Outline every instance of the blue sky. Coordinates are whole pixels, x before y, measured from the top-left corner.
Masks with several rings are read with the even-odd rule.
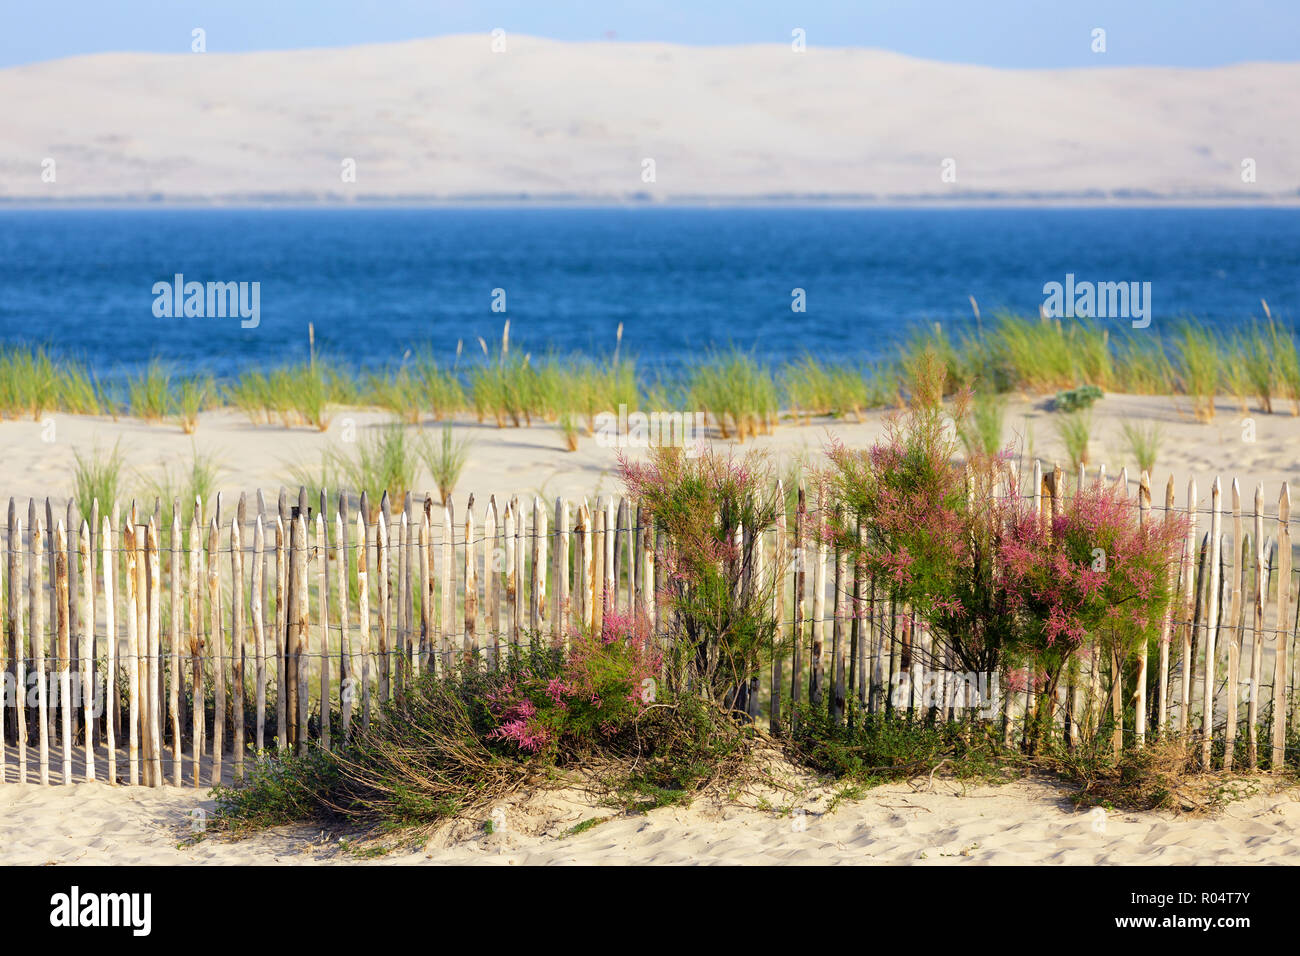
[[[1005,67],[1160,65],[1201,67],[1253,60],[1296,60],[1300,44],[1300,0],[794,0],[625,0],[621,2],[583,2],[579,0],[135,0],[0,0],[0,67],[103,51],[188,52],[192,27],[206,29],[209,53],[386,42],[453,33],[487,33],[494,28],[567,40],[663,41],[690,44],[787,42],[794,27],[804,28],[810,45],[880,47],[924,58]],[[1107,53],[1099,57],[1090,50],[1090,33],[1096,26],[1107,30]]]

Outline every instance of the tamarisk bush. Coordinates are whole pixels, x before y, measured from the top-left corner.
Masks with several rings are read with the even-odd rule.
[[[1074,656],[1085,647],[1095,664],[1105,656],[1122,661],[1157,634],[1161,620],[1174,597],[1173,573],[1186,532],[1186,518],[1178,514],[1140,525],[1133,503],[1119,486],[1093,481],[1068,498],[1058,517],[1038,517],[1027,499],[1013,494],[999,508],[1004,529],[1001,536],[999,587],[1019,625],[1014,651],[1028,659],[1043,677],[1036,735],[1041,738],[1051,709],[1042,703],[1052,700],[1059,681]]]
[[[627,492],[644,505],[667,543],[659,573],[659,600],[668,638],[664,654],[664,681],[671,694],[699,693],[730,709],[753,712],[759,668],[771,655],[777,623],[772,612],[772,592],[782,575],[770,565],[763,575],[757,574],[757,554],[763,543],[761,532],[771,527],[779,506],[767,461],[754,452],[738,460],[703,446],[695,456],[675,447],[652,448],[648,463],[620,463]]]
[[[1186,529],[1185,517],[1173,515],[1141,525],[1136,508],[1121,487],[1095,482],[1060,501],[1055,513],[1038,514],[1019,489],[1003,455],[975,452],[961,463],[957,424],[967,412],[968,396],[959,393],[949,415],[937,402],[916,402],[903,417],[891,420],[882,441],[862,452],[833,441],[828,451],[831,466],[823,477],[838,508],[826,522],[824,532],[850,553],[933,633],[936,657],[948,649],[961,667],[978,672],[1028,666],[1041,695],[1035,738],[1042,737],[1052,716],[1050,704],[1060,680],[1083,648],[1098,662],[1105,654],[1121,662],[1154,636],[1173,597],[1175,570]],[[913,393],[933,394],[923,381]]]
[[[610,607],[605,608],[600,633],[577,633],[572,636],[570,651],[558,673],[551,675],[523,674],[509,678],[502,688],[489,694],[489,709],[500,723],[487,737],[512,743],[526,753],[553,752],[562,746],[579,747],[594,740],[613,737],[627,729],[656,698],[654,687],[660,663],[658,653],[650,647],[649,623],[643,615],[621,613]]]

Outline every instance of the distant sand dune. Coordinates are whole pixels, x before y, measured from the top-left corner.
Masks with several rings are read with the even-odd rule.
[[[510,35],[505,53],[492,53],[487,36],[455,36],[386,45],[245,54],[204,53],[96,55],[0,70],[0,199],[269,200],[319,201],[519,199],[676,201],[714,199],[1205,201],[1300,201],[1300,64],[1249,64],[1212,69],[1108,68],[1057,70],[1004,70],[924,61],[878,50],[816,48],[796,54],[786,46],[689,47],[655,43],[569,43]],[[1241,163],[1254,159],[1257,182],[1242,183]],[[342,163],[356,160],[356,183],[342,182]],[[955,160],[956,182],[941,181],[943,160]],[[55,160],[55,182],[41,181],[45,159]],[[654,182],[643,182],[644,159],[654,159]]]

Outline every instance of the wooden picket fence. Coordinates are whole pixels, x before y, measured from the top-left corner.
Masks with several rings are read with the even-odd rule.
[[[490,500],[476,514],[473,494],[462,509],[407,494],[399,510],[339,493],[335,507],[282,491],[273,509],[259,492],[253,514],[244,495],[230,514],[219,495],[209,513],[198,500],[186,528],[179,500],[167,514],[128,512],[56,515],[50,502],[9,503],[4,581],[5,716],[0,722],[0,781],[44,784],[99,780],[125,784],[205,786],[245,778],[253,750],[334,748],[421,674],[494,666],[523,649],[563,645],[576,628],[599,627],[607,607],[642,614],[662,633],[655,583],[665,541],[634,501]],[[1258,760],[1257,725],[1268,716],[1272,766],[1281,765],[1287,732],[1290,646],[1295,634],[1288,490],[1284,483],[1276,511],[1266,515],[1262,486],[1249,513],[1233,480],[1226,509],[1216,479],[1206,508],[1192,482],[1184,509],[1177,509],[1171,477],[1163,508],[1188,513],[1192,523],[1179,575],[1179,602],[1164,623],[1158,661],[1138,660],[1138,678],[1125,680],[1125,662],[1091,662],[1087,681],[1060,689],[1051,722],[1072,743],[1095,721],[1102,687],[1113,707],[1115,747],[1141,745],[1153,733],[1195,735],[1210,765],[1214,740],[1225,746],[1221,764],[1231,769],[1237,735],[1247,735],[1252,768]],[[768,671],[751,679],[741,707],[776,731],[800,708],[819,705],[843,721],[851,710],[970,715],[1000,722],[1010,743],[1036,705],[1030,686],[999,688],[1003,675],[957,674],[924,629],[854,562],[817,534],[822,514],[802,489],[770,528],[745,530],[761,539],[756,573],[781,576],[772,596],[782,644]],[[1070,492],[1059,468],[1046,475],[1037,464],[1030,492],[1041,514],[1049,515]],[[1145,475],[1135,501],[1143,520],[1156,520]],[[1155,700],[1146,694],[1150,667],[1157,668]],[[1209,528],[1196,548],[1197,520],[1208,516]],[[1124,726],[1127,704],[1137,717]]]

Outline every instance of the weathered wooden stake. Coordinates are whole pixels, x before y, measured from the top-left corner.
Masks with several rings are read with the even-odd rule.
[[[136,541],[137,527],[128,520],[124,525],[122,539],[125,556],[125,608],[127,632],[127,665],[129,712],[128,735],[128,781],[131,786],[139,785],[140,709],[139,662],[140,644],[137,591],[138,587],[137,563],[138,553]]]
[[[478,602],[477,587],[476,550],[474,532],[475,525],[472,507],[472,497],[466,507],[465,526],[464,574],[464,632],[463,641],[464,665],[467,671],[477,670],[479,666],[479,643],[477,629],[477,612]]]
[[[329,613],[330,609],[328,567],[328,548],[323,509],[316,514],[315,531],[315,558],[317,562],[318,617],[318,635],[320,651],[320,747],[326,751],[330,751],[331,729],[330,697],[331,693],[329,637]],[[409,655],[407,661],[409,667],[413,663]]]
[[[371,669],[370,652],[369,563],[368,542],[363,515],[359,513],[356,520],[357,526],[358,556],[357,561],[358,599],[358,637],[360,653],[360,684],[363,730],[370,730],[371,697],[370,680]]]
[[[266,690],[266,654],[267,648],[264,619],[265,571],[265,527],[263,516],[260,512],[256,517],[254,531],[250,601],[250,608],[254,640],[255,676],[255,746],[259,755],[265,747]]]
[[[1264,536],[1264,496],[1263,482],[1257,485],[1254,502],[1255,593],[1250,695],[1248,703],[1248,760],[1251,771],[1257,769],[1258,751],[1258,704],[1261,693],[1263,645],[1264,641],[1264,615],[1268,589],[1266,556],[1267,548]]]
[[[208,620],[208,635],[205,644],[212,662],[212,671],[214,686],[214,721],[212,745],[211,784],[216,785],[222,782],[222,773],[226,709],[226,685],[224,640],[222,634],[222,619],[220,594],[219,541],[219,526],[215,514],[210,517],[208,527],[207,550]]]
[[[1222,495],[1220,478],[1216,477],[1211,489],[1211,536],[1210,573],[1207,606],[1204,680],[1202,698],[1202,742],[1201,765],[1208,772],[1211,768],[1212,737],[1214,722],[1214,694],[1216,645],[1219,613],[1219,592],[1221,579]]]
[[[1145,636],[1139,645],[1135,695],[1135,745],[1140,748],[1145,744],[1147,716],[1148,647]],[[1151,491],[1149,474],[1144,470],[1140,476],[1139,491],[1139,523],[1145,529],[1150,523]]]
[[[231,520],[230,530],[232,583],[231,620],[233,722],[232,737],[233,773],[236,784],[242,782],[244,774],[245,724],[243,708],[245,688],[244,659],[244,588],[242,530],[240,521],[237,517]]]
[[[1239,666],[1242,630],[1238,622],[1242,606],[1242,579],[1245,572],[1245,558],[1239,481],[1234,477],[1231,487],[1233,562],[1231,576],[1230,606],[1225,637],[1228,643],[1227,711],[1225,733],[1224,770],[1231,771],[1234,763],[1234,752],[1238,715]]]
[[[786,542],[787,524],[786,507],[783,482],[778,479],[775,491],[776,509],[773,572],[776,581],[773,590],[773,616],[777,625],[773,635],[769,731],[773,736],[781,734],[781,719],[784,652],[784,641],[788,630],[784,620],[785,590],[784,579],[787,565]]]
[[[1278,774],[1285,772],[1284,756],[1286,733],[1288,686],[1288,646],[1292,631],[1290,608],[1292,549],[1289,525],[1290,505],[1289,483],[1284,480],[1279,498],[1278,511],[1278,599],[1273,697],[1273,725],[1271,773]]]
[[[149,724],[148,729],[150,764],[150,786],[159,787],[165,783],[162,766],[162,704],[161,592],[161,569],[160,546],[157,519],[155,515],[150,517],[145,534],[145,546],[147,558],[147,607]]]
[[[1195,479],[1190,479],[1188,487],[1188,521],[1189,525],[1185,551],[1183,592],[1185,604],[1185,619],[1183,633],[1181,669],[1180,706],[1176,730],[1180,737],[1184,737],[1190,725],[1190,695],[1194,674],[1194,663],[1192,657],[1192,637],[1194,612],[1198,591],[1196,576],[1197,565],[1195,543],[1197,492]]]
[[[56,654],[55,669],[57,673],[61,718],[62,770],[62,784],[72,784],[72,759],[73,739],[71,693],[69,615],[68,547],[67,532],[61,519],[56,522],[54,534],[54,546],[55,584],[57,595]]]

